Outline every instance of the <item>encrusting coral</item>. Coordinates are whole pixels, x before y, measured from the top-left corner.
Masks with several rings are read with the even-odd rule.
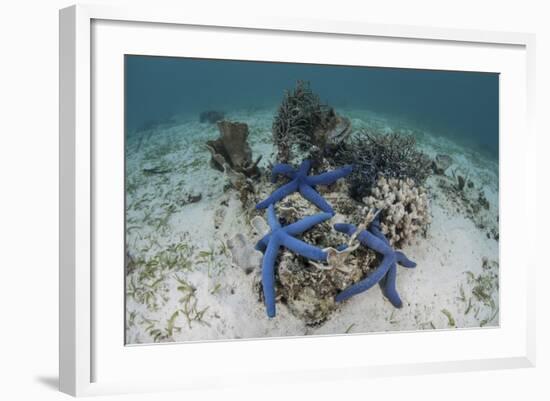
[[[335,295],[363,277],[367,274],[376,256],[372,251],[366,248],[359,248],[348,253],[346,263],[339,265],[314,264],[290,252],[282,252],[278,266],[278,280],[277,293],[282,303],[286,305],[293,315],[304,321],[309,326],[319,325],[327,320],[339,306],[335,301]],[[329,236],[334,237],[339,234],[330,229]],[[314,231],[320,229],[316,227]]]
[[[415,235],[420,234],[425,234],[429,225],[431,220],[429,212],[427,193],[423,187],[416,185],[412,179],[396,179],[392,178],[388,179],[382,177],[376,183],[374,187],[371,191],[371,195],[362,199],[368,209],[376,209],[381,210],[381,230],[388,237],[389,241],[392,246],[400,246],[404,244],[410,244]]]
[[[351,173],[352,167],[348,166],[332,171],[313,176],[308,175],[311,168],[311,161],[305,159],[297,170],[289,164],[277,164],[272,171],[272,182],[276,181],[278,175],[284,175],[292,180],[291,181],[275,190],[268,198],[256,205],[256,209],[263,209],[271,205],[289,195],[297,191],[323,211],[334,215],[334,210],[314,188],[317,185],[329,185],[346,176]]]

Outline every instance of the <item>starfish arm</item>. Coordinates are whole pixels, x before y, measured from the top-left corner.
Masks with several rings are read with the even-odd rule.
[[[383,294],[385,295],[385,288],[388,276],[388,274],[386,274],[378,283]],[[390,268],[391,270],[391,265]]]
[[[380,287],[382,292],[384,293],[387,280],[388,274],[386,274],[378,283]],[[390,268],[391,270],[391,267]]]
[[[396,285],[397,267],[395,263],[393,263],[385,277],[385,282],[383,286],[383,293],[386,298],[391,302],[394,307],[398,308],[402,308],[402,302],[397,292]]]
[[[400,251],[395,251],[397,262],[398,263],[402,266],[408,268],[415,268],[417,264],[413,261],[409,259]]]
[[[259,240],[255,246],[255,249],[263,253],[266,249],[269,242],[271,238],[271,233],[270,233],[266,235],[261,239]]]
[[[381,231],[380,217],[380,213],[377,213],[377,214],[374,219],[370,224],[369,227],[369,231],[370,231],[375,235],[380,238],[386,241],[387,241],[384,235]]]
[[[278,164],[273,167],[272,172],[271,180],[274,184],[275,183],[278,175],[283,175],[294,180],[296,173],[294,169],[291,165],[287,164]]]
[[[334,212],[332,208],[320,194],[311,187],[305,184],[301,184],[299,188],[300,193],[308,200],[314,204],[320,209],[325,212],[334,215]]]
[[[365,230],[359,234],[358,238],[361,244],[368,247],[372,249],[376,252],[380,253],[384,255],[393,255],[394,253],[393,249],[385,242],[370,232]]]
[[[349,165],[342,168],[335,170],[323,173],[315,176],[311,176],[307,177],[307,183],[313,186],[316,185],[329,185],[333,183],[339,179],[344,177],[348,175],[352,172],[352,167],[353,166]]]
[[[293,193],[298,189],[298,185],[296,181],[292,181],[275,190],[268,198],[261,202],[256,205],[256,209],[263,209],[276,202]]]
[[[350,236],[354,234],[356,232],[357,228],[356,226],[352,224],[342,223],[336,223],[338,224],[334,224],[334,229],[339,232],[343,233]]]
[[[272,231],[276,229],[281,227],[277,216],[275,212],[274,204],[270,204],[267,211],[268,223],[272,230]]]
[[[268,317],[274,317],[276,313],[275,298],[275,262],[280,245],[277,240],[271,240],[268,245],[262,261],[262,289],[263,287],[264,300]]]
[[[369,275],[364,279],[352,285],[341,292],[335,297],[335,302],[341,302],[346,300],[353,296],[368,290],[369,289],[381,280],[382,280],[390,268],[393,263],[395,263],[395,258],[393,254],[384,257],[380,265],[373,273]]]
[[[294,223],[284,227],[284,231],[290,235],[294,236],[302,233],[308,230],[316,225],[321,223],[331,218],[333,216],[328,213],[320,213],[314,215],[305,217],[302,219]]]
[[[389,242],[385,236],[378,227],[371,225],[369,229],[370,232],[375,236],[386,243],[389,244]]]
[[[304,160],[301,164],[298,171],[298,174],[305,176],[307,176],[308,173],[311,168],[311,161],[309,160]]]
[[[379,216],[377,216],[375,220],[371,223],[370,230],[375,236],[385,242],[389,247],[389,242],[385,236],[380,229]],[[405,256],[403,252],[399,251],[395,251],[397,263],[404,267],[409,268],[416,268],[416,263]]]
[[[312,260],[321,261],[326,261],[328,256],[327,252],[326,252],[321,249],[297,239],[288,235],[283,235],[281,239],[282,245],[289,249],[297,254]]]
[[[346,244],[341,244],[336,247],[337,251],[341,252],[342,251],[348,248],[348,245]]]

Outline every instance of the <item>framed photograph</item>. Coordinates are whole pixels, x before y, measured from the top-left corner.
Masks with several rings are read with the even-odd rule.
[[[526,34],[267,18],[228,20],[143,9],[114,9],[102,6],[74,6],[60,11],[60,390],[74,395],[204,388],[284,381],[353,377],[359,380],[372,376],[534,366],[534,319],[533,246],[526,235],[535,223],[535,155],[532,123],[534,75],[534,36]]]

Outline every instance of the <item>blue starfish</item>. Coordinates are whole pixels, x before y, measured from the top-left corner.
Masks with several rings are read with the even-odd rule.
[[[303,197],[307,199],[323,211],[334,215],[333,209],[315,189],[315,185],[329,185],[341,178],[350,174],[352,170],[352,166],[348,166],[332,171],[313,176],[308,175],[311,165],[311,160],[304,160],[297,171],[290,164],[278,164],[273,167],[272,174],[272,182],[275,183],[278,175],[281,174],[291,179],[291,181],[275,190],[268,198],[256,205],[256,209],[263,209],[291,194],[294,192],[299,191]]]
[[[275,290],[274,286],[275,278],[275,262],[280,247],[283,246],[300,255],[312,260],[321,261],[327,261],[328,253],[320,249],[295,238],[293,236],[300,234],[318,224],[333,217],[328,213],[321,213],[306,217],[292,224],[282,227],[275,213],[274,206],[269,204],[268,211],[268,221],[271,231],[262,238],[256,245],[256,249],[264,253],[262,264],[262,285],[266,308],[268,317],[274,317],[276,312],[275,303]]]
[[[402,252],[393,250],[389,242],[380,230],[379,214],[374,220],[369,227],[370,231],[365,230],[361,231],[357,237],[360,243],[383,255],[382,261],[375,271],[362,280],[350,286],[336,296],[336,302],[341,302],[355,295],[368,290],[377,283],[380,283],[384,296],[397,308],[402,307],[402,302],[397,292],[396,287],[397,263],[408,268],[414,268],[416,263],[408,259]],[[342,223],[333,225],[336,230],[351,236],[357,231],[357,227],[352,224],[344,224]]]
[[[397,292],[396,285],[397,267],[396,263],[393,263],[385,277],[381,280],[380,285],[383,293],[394,306],[398,308],[402,308],[402,302]],[[371,223],[369,229],[375,236],[385,242],[387,246],[391,246],[389,242],[382,232],[380,225],[380,216],[379,213]],[[416,268],[416,263],[410,260],[400,251],[395,251],[396,257],[396,262],[402,266],[408,268]]]

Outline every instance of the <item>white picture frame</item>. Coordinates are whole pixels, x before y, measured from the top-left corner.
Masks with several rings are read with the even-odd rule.
[[[141,391],[163,391],[266,383],[275,376],[281,381],[338,379],[343,377],[360,379],[375,376],[535,366],[535,311],[533,246],[527,240],[515,237],[514,230],[521,223],[533,232],[536,219],[535,198],[535,134],[533,129],[534,93],[534,35],[521,33],[491,32],[406,26],[375,25],[363,22],[299,20],[249,15],[237,20],[201,15],[187,15],[184,11],[149,8],[113,8],[106,6],[79,5],[60,10],[60,373],[60,391],[76,396]],[[485,69],[500,73],[499,63],[506,62],[510,77],[509,89],[501,92],[501,102],[507,113],[501,133],[501,259],[520,266],[521,270],[512,282],[504,266],[501,301],[504,308],[500,327],[481,331],[468,330],[422,333],[400,333],[241,341],[133,347],[124,347],[118,336],[124,321],[112,329],[116,334],[111,337],[109,325],[121,315],[106,316],[95,293],[101,285],[105,302],[115,303],[121,300],[113,291],[123,292],[123,287],[105,286],[105,276],[93,273],[99,256],[94,247],[94,239],[105,226],[98,220],[97,199],[98,184],[95,177],[101,174],[102,162],[117,167],[124,154],[107,154],[105,144],[95,141],[93,127],[100,127],[93,97],[97,95],[92,78],[101,68],[101,57],[95,58],[106,44],[105,34],[117,52],[125,50],[116,46],[138,36],[140,29],[151,29],[139,42],[141,51],[170,55],[175,51],[175,43],[159,42],[163,35],[179,34],[186,27],[208,31],[237,33],[245,39],[261,33],[265,40],[277,40],[279,34],[291,39],[336,38],[341,41],[383,40],[386,46],[403,41],[427,46],[417,59],[405,65],[403,60],[389,58],[380,65],[433,68],[428,56],[435,48],[445,54],[445,46],[454,46],[449,53],[473,50],[481,55],[490,48],[503,53],[502,58],[488,59]],[[187,372],[185,378],[163,375],[162,371],[131,377],[131,366],[139,361],[164,361],[173,368],[176,356],[183,346],[188,358],[194,358],[199,366]],[[383,344],[391,342],[397,355],[385,355],[374,350],[367,356],[351,351],[364,348],[363,343],[374,336]],[[457,343],[457,349],[424,358],[407,349],[411,343],[415,349],[444,347]],[[287,368],[276,357],[286,352],[298,357],[294,366]],[[258,355],[266,355],[274,361],[272,366],[258,365]],[[511,191],[506,182],[521,182],[521,190]],[[321,347],[328,352],[325,359],[315,358],[316,352]],[[118,110],[120,95],[114,95],[111,109]],[[464,344],[481,344],[474,350],[465,353]],[[516,241],[524,241],[516,250],[504,246]],[[248,57],[244,47],[235,46],[235,53]],[[509,93],[518,93],[518,98],[508,105]],[[439,66],[452,65],[453,59],[439,61]],[[215,356],[221,356],[219,365],[210,363]],[[209,42],[205,39],[203,51],[209,54]],[[222,361],[239,359],[234,366]],[[115,178],[106,189],[118,184]],[[289,60],[293,60],[297,54],[288,54]],[[113,93],[122,89],[114,84]]]

